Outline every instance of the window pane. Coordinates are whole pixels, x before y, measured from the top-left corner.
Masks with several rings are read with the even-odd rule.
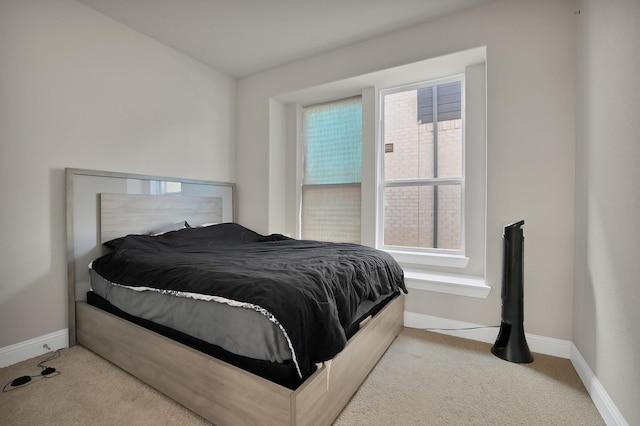
[[[385,189],[384,232],[384,244],[398,246],[432,248],[433,244],[433,186],[410,186],[408,187],[389,187]]]
[[[461,88],[461,83],[458,81],[450,83],[442,84],[437,86],[437,99],[438,103],[437,107],[438,113],[438,121],[452,120],[461,118],[461,110],[462,106],[461,101],[462,97]]]
[[[435,248],[459,250],[461,246],[461,185],[438,185],[436,186],[416,186],[386,187],[385,192],[384,238],[384,245],[423,248]]]
[[[384,96],[384,140],[385,148],[391,147],[391,150],[385,149],[384,166],[385,179],[399,179],[428,178],[433,177],[433,124],[420,124],[416,121],[417,107],[417,90],[412,90],[391,94]],[[428,126],[431,130],[427,131]]]
[[[462,176],[462,118],[442,120],[442,117],[460,117],[459,105],[449,93],[451,84],[456,84],[459,90],[460,82],[437,86],[438,96],[438,104],[436,109],[448,112],[438,115],[441,119],[434,125],[432,117],[426,112],[435,109],[426,107],[427,102],[433,102],[433,96],[429,97],[432,87],[384,95],[384,124],[385,164],[384,168],[385,180],[448,177],[458,178]]]
[[[438,248],[457,250],[461,249],[461,210],[462,206],[461,199],[461,185],[438,185],[437,188],[437,241]]]
[[[304,108],[303,118],[305,154],[305,172],[303,184],[330,184],[357,183],[361,182],[362,144],[362,109],[361,98],[357,97],[324,104],[311,106]]]
[[[456,120],[438,121],[437,168],[437,177],[446,178],[460,178],[462,175],[462,119],[454,119]]]
[[[302,215],[301,219],[302,227],[301,235],[302,239],[326,241],[349,242],[359,243],[361,239],[361,193],[360,184],[352,184],[348,185],[336,185],[302,186]]]

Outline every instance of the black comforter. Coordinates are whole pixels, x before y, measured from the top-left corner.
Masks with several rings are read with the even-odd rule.
[[[131,235],[111,242],[112,252],[94,261],[92,266],[95,271],[113,283],[135,287],[146,287],[173,293],[184,292],[216,296],[257,310],[281,326],[290,341],[299,371],[310,371],[315,363],[330,359],[343,349],[346,343],[345,329],[351,324],[361,300],[375,300],[382,296],[405,291],[402,268],[387,253],[356,244],[295,240],[277,234],[263,236],[237,224],[229,223],[200,228],[188,228],[159,236]]]

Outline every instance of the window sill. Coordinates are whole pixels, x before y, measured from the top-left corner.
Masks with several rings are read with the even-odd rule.
[[[404,269],[406,286],[411,289],[424,290],[478,298],[486,298],[492,288],[487,285],[483,277],[476,277],[472,276],[430,272],[405,267]]]
[[[406,251],[390,249],[383,249],[388,253],[399,263],[404,264],[409,264],[461,268],[465,268],[469,262],[469,258],[463,255],[459,255],[442,253]]]

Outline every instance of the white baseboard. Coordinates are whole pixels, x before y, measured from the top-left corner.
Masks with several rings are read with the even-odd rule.
[[[68,347],[69,335],[68,329],[63,329],[58,331],[2,348],[0,348],[0,368],[4,367],[59,349]],[[46,349],[44,345],[46,345],[51,349]]]
[[[424,329],[455,329],[477,327],[482,327],[485,325],[470,323],[405,311],[404,320],[406,327]],[[569,359],[572,342],[560,339],[525,333],[528,345],[531,351],[548,355]],[[432,330],[441,333],[489,343],[494,343],[496,339],[499,329],[497,328],[485,328],[466,330],[449,331],[441,330]]]
[[[623,416],[593,372],[576,347],[572,342],[571,349],[570,359],[579,376],[606,424],[610,426],[628,426],[628,423]]]

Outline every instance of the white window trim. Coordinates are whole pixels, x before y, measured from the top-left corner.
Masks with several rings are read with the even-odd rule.
[[[378,180],[378,202],[377,209],[378,213],[377,248],[389,252],[400,263],[410,263],[431,266],[445,266],[457,268],[465,268],[469,260],[465,255],[465,237],[466,233],[465,222],[466,211],[465,200],[466,150],[464,129],[466,125],[465,74],[461,73],[442,78],[427,80],[417,83],[410,84],[379,90],[378,96],[379,114],[378,120],[380,139],[378,146],[379,151],[377,180]],[[391,94],[415,89],[428,86],[432,86],[449,83],[460,80],[462,92],[461,107],[461,116],[463,125],[462,156],[462,177],[453,180],[460,181],[461,199],[461,238],[459,250],[427,249],[408,247],[396,247],[384,244],[384,194],[385,188],[400,185],[402,181],[385,182],[384,173],[384,118],[383,95]],[[446,177],[438,180],[447,181]]]
[[[380,202],[377,206],[378,215],[377,246],[392,255],[401,265],[405,272],[405,282],[409,289],[442,293],[477,298],[486,298],[492,290],[483,273],[479,271],[475,273],[467,270],[473,254],[476,266],[478,261],[474,256],[481,255],[484,259],[485,244],[481,253],[476,253],[477,246],[472,253],[467,253],[467,221],[468,210],[466,188],[463,187],[464,194],[462,202],[463,214],[461,226],[463,226],[463,237],[460,251],[437,249],[420,249],[382,245],[383,233],[383,208],[382,204],[384,187],[383,159],[379,157],[378,178],[378,195]],[[466,91],[467,76],[465,71],[463,75],[463,107],[462,116],[464,125],[463,156],[463,185],[466,186],[468,149],[467,140],[468,132],[472,130],[475,141],[478,117],[474,117],[474,127],[469,127],[466,115],[468,106],[466,102],[467,98]],[[378,156],[383,157],[382,124],[382,97],[378,95],[378,105],[381,113],[378,118],[380,137],[377,146]],[[434,80],[429,83],[437,84],[443,80]],[[476,82],[478,74],[475,70],[473,74]],[[477,237],[477,229],[474,233],[474,242]],[[474,175],[476,178],[476,167],[474,166]],[[477,97],[474,101],[477,108]],[[440,272],[443,267],[446,272]],[[473,187],[477,189],[475,182]]]

